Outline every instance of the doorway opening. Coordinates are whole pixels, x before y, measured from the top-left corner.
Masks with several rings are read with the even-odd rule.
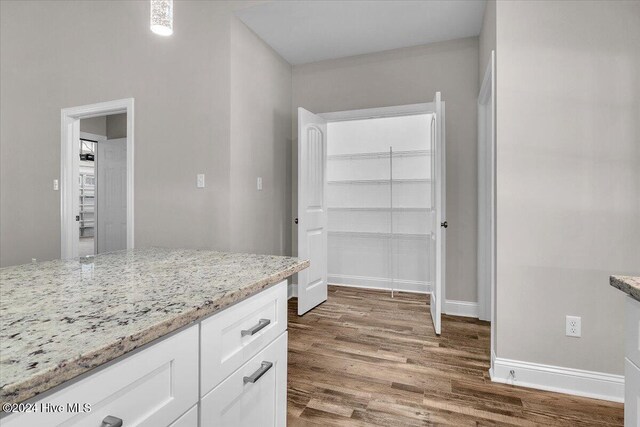
[[[439,224],[446,226],[444,207],[444,105],[438,92],[432,103],[320,114],[316,115],[300,108],[298,131],[298,256],[311,259],[311,268],[298,274],[298,315],[303,314],[327,299],[327,284],[388,290],[431,294],[431,306],[434,328],[439,335],[444,287],[444,228]]]
[[[126,212],[126,158],[127,140],[126,124],[127,120],[126,113],[109,115],[80,119],[80,143],[79,188],[79,239],[78,256],[83,257],[116,250],[126,249],[126,227],[127,223]]]
[[[122,100],[65,109],[62,110],[61,210],[61,254],[63,259],[88,256],[121,249],[133,248],[133,103],[133,99]]]

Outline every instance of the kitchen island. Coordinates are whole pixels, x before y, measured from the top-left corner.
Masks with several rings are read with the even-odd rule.
[[[217,252],[213,251],[151,248],[108,253],[85,259],[36,263],[0,269],[0,402],[14,414],[2,418],[3,425],[29,425],[28,416],[46,420],[47,424],[94,425],[86,421],[111,416],[116,420],[125,418],[111,412],[119,409],[131,415],[127,425],[169,425],[187,410],[201,404],[207,393],[213,393],[247,364],[246,369],[253,369],[250,359],[280,340],[284,342],[284,385],[286,394],[286,278],[308,266],[309,262],[287,257]],[[80,403],[51,414],[41,413],[47,406],[25,413],[33,403]],[[138,398],[150,400],[144,408],[123,408],[124,403]],[[80,411],[84,403],[91,411]],[[194,414],[185,425],[193,425]],[[72,398],[80,401],[64,402]]]
[[[640,426],[640,277],[624,276],[610,276],[610,285],[618,289],[627,294],[625,305],[625,378],[624,423],[625,427],[636,427]]]

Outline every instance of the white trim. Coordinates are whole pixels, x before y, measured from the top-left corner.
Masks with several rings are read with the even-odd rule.
[[[491,51],[490,59],[485,72],[478,98],[478,214],[479,212],[477,273],[478,295],[478,318],[491,321],[490,332],[490,347],[492,352],[496,353],[497,303],[497,283],[496,278],[497,264],[497,241],[496,236],[497,228],[496,209],[497,195],[496,186],[497,182],[496,171],[496,77],[495,72],[496,56],[495,51]],[[486,123],[487,114],[491,114],[490,142],[486,139],[487,134]]]
[[[432,293],[432,288],[431,283],[427,282],[419,281],[396,279],[392,281],[388,278],[369,277],[348,275],[329,274],[328,279],[328,285],[360,288],[367,289],[385,290],[390,291],[393,287],[393,291],[426,294]]]
[[[61,258],[66,259],[78,256],[78,229],[75,217],[78,213],[78,204],[79,186],[77,177],[79,172],[79,148],[76,142],[80,135],[79,125],[80,119],[120,113],[127,113],[127,249],[134,248],[134,98],[128,98],[69,108],[61,109],[61,174],[60,179],[61,189]]]
[[[448,315],[467,317],[478,318],[478,303],[474,302],[451,300],[445,300],[444,309],[444,313]]]
[[[80,138],[84,138],[89,139],[100,141],[106,141],[107,137],[103,135],[100,135],[82,131],[80,131]]]
[[[298,285],[294,283],[289,283],[288,286],[287,292],[288,298],[286,299],[297,298],[297,287]]]
[[[434,103],[421,103],[419,104],[401,105],[397,106],[383,107],[364,109],[332,112],[317,114],[329,122],[353,120],[359,120],[385,117],[404,116],[433,113],[434,111]]]
[[[617,402],[624,402],[624,376],[548,365],[501,358],[497,358],[492,353],[492,363],[493,367],[490,371],[491,380],[495,382],[568,394]],[[512,379],[510,373],[513,369],[515,376],[515,380]]]

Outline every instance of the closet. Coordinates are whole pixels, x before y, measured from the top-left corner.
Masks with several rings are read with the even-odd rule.
[[[432,237],[434,220],[433,215],[435,204],[433,186],[432,113],[402,116],[328,122],[327,127],[327,163],[326,170],[327,188],[328,248],[328,282],[333,284],[418,292],[429,292],[433,277],[433,266],[431,262],[435,245]]]
[[[294,219],[297,226],[298,257],[310,260],[310,267],[298,274],[295,290],[298,303],[298,314],[302,315],[325,301],[328,294],[328,284],[400,291],[429,293],[431,314],[436,335],[441,333],[441,315],[445,284],[446,210],[446,192],[445,107],[438,91],[432,103],[315,114],[303,108],[298,108],[298,217]]]

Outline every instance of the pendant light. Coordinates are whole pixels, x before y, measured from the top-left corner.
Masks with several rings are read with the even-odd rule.
[[[150,0],[151,7],[150,18],[150,30],[156,34],[163,36],[168,36],[173,34],[173,0]]]

